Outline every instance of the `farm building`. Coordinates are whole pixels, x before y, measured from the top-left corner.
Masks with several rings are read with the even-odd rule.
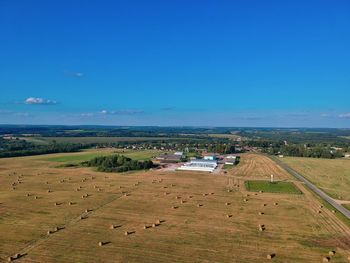
[[[216,160],[198,159],[194,159],[196,160],[191,160],[190,162],[186,163],[177,169],[179,170],[198,171],[208,172],[212,172],[216,169],[218,165]]]
[[[206,155],[202,158],[205,160],[209,160],[213,161],[217,159],[217,156],[215,155]]]
[[[184,156],[181,152],[181,154],[179,154],[180,152],[173,154],[163,154],[157,157],[156,159],[160,161],[162,163],[174,163],[181,162],[183,160]]]

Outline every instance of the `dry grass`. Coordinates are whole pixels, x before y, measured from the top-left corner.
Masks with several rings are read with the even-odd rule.
[[[319,262],[324,257],[330,256],[332,262],[346,262],[348,255],[344,250],[348,248],[349,230],[330,212],[324,209],[321,214],[317,214],[320,204],[311,194],[297,195],[287,195],[263,193],[251,194],[247,203],[243,201],[247,194],[243,187],[227,192],[227,176],[196,173],[155,171],[129,174],[110,174],[96,173],[86,168],[68,169],[56,169],[48,162],[30,157],[0,160],[0,261],[5,260],[11,255],[27,253],[18,262],[136,262],[140,263],[153,262],[263,262],[267,260],[267,255],[275,255],[272,262]],[[21,175],[21,182],[15,191],[10,190],[11,185]],[[267,163],[267,167],[260,168],[269,174],[269,169],[279,170]],[[47,236],[47,230],[54,231],[57,226],[65,228]],[[245,177],[255,177],[254,169],[246,172]],[[176,195],[185,198],[187,203],[180,204],[180,200],[176,200]],[[172,186],[167,189],[169,194],[165,196],[163,186]],[[105,191],[97,192],[93,185],[97,185]],[[266,226],[266,231],[259,231],[259,224]],[[245,158],[257,159],[256,155],[245,155]],[[123,197],[122,190],[131,194],[127,198]],[[48,188],[46,182],[50,184],[51,194],[45,193]],[[108,242],[108,245],[99,246],[97,242]],[[82,194],[88,194],[89,198],[81,198]],[[333,250],[337,253],[331,256],[328,253]],[[178,204],[179,209],[170,209]],[[63,204],[54,207],[55,202]],[[75,192],[78,187],[82,192]],[[264,213],[264,216],[259,215],[259,211]],[[68,205],[70,201],[76,205]]]
[[[297,171],[303,175],[333,197],[337,199],[346,200],[350,200],[350,159],[325,159],[307,158],[289,157],[285,157],[280,159]]]

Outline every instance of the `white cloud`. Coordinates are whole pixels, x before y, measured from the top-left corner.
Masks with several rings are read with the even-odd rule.
[[[25,104],[32,105],[52,105],[57,104],[57,102],[53,100],[46,99],[37,97],[29,97],[25,100]]]
[[[81,113],[80,116],[83,117],[92,117],[96,114],[92,113]]]
[[[145,112],[143,110],[131,109],[122,109],[120,110],[115,111],[101,110],[100,112],[101,114],[106,115],[130,115],[141,114]]]
[[[349,118],[350,120],[350,112],[348,113],[343,113],[338,115],[339,118]]]
[[[69,77],[73,77],[80,78],[84,76],[85,75],[81,72],[71,72],[67,71],[66,70],[65,75]]]

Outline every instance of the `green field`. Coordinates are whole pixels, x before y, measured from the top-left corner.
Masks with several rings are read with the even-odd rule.
[[[59,154],[52,157],[45,158],[44,160],[53,162],[72,163],[78,163],[90,160],[96,157],[109,155],[116,154],[121,154],[135,160],[144,160],[149,159],[160,154],[162,152],[155,150],[142,150],[144,151],[136,150],[116,150],[102,151],[96,152],[98,151],[91,150],[91,152],[83,152],[68,154]]]
[[[312,158],[290,157],[285,157],[280,159],[281,160],[315,184],[317,186],[334,198],[342,200],[350,200],[350,160],[346,159],[320,159]]]
[[[174,140],[183,139],[181,138],[159,137],[34,137],[21,137],[21,139],[24,139],[28,141],[34,142],[33,139],[37,143],[41,144],[45,143],[49,143],[54,141],[58,143],[81,143],[85,144],[92,143],[115,143],[129,141],[133,142],[134,141],[151,141],[170,140]]]
[[[265,192],[274,193],[280,193],[297,194],[301,194],[301,191],[296,187],[294,183],[288,182],[280,182],[282,181],[272,183],[268,181],[256,180],[248,180],[250,181],[245,181],[245,186],[248,191],[257,192],[261,191]]]

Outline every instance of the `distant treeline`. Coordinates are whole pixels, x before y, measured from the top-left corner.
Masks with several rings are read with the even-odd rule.
[[[251,141],[244,143],[249,146],[254,147],[258,147],[264,152],[273,155],[281,155],[299,157],[324,158],[332,159],[335,158],[340,158],[344,156],[344,152],[350,151],[348,144],[344,143],[338,143],[337,146],[342,149],[336,149],[330,144],[325,143],[293,144],[286,144],[285,142],[281,141],[276,142],[272,141],[262,140],[257,140],[255,141]]]
[[[83,144],[59,144],[53,143],[46,145],[40,145],[29,142],[19,139],[4,139],[0,138],[0,158],[13,157],[24,156],[37,155],[53,153],[76,152],[82,149],[91,147],[91,145]]]
[[[155,166],[152,161],[148,160],[144,161],[141,161],[133,160],[129,158],[122,155],[111,155],[113,156],[108,156],[96,157],[93,159],[89,161],[82,163],[82,165],[90,167],[97,167],[97,170],[103,172],[123,172],[135,170],[142,170],[149,169],[155,167]]]

